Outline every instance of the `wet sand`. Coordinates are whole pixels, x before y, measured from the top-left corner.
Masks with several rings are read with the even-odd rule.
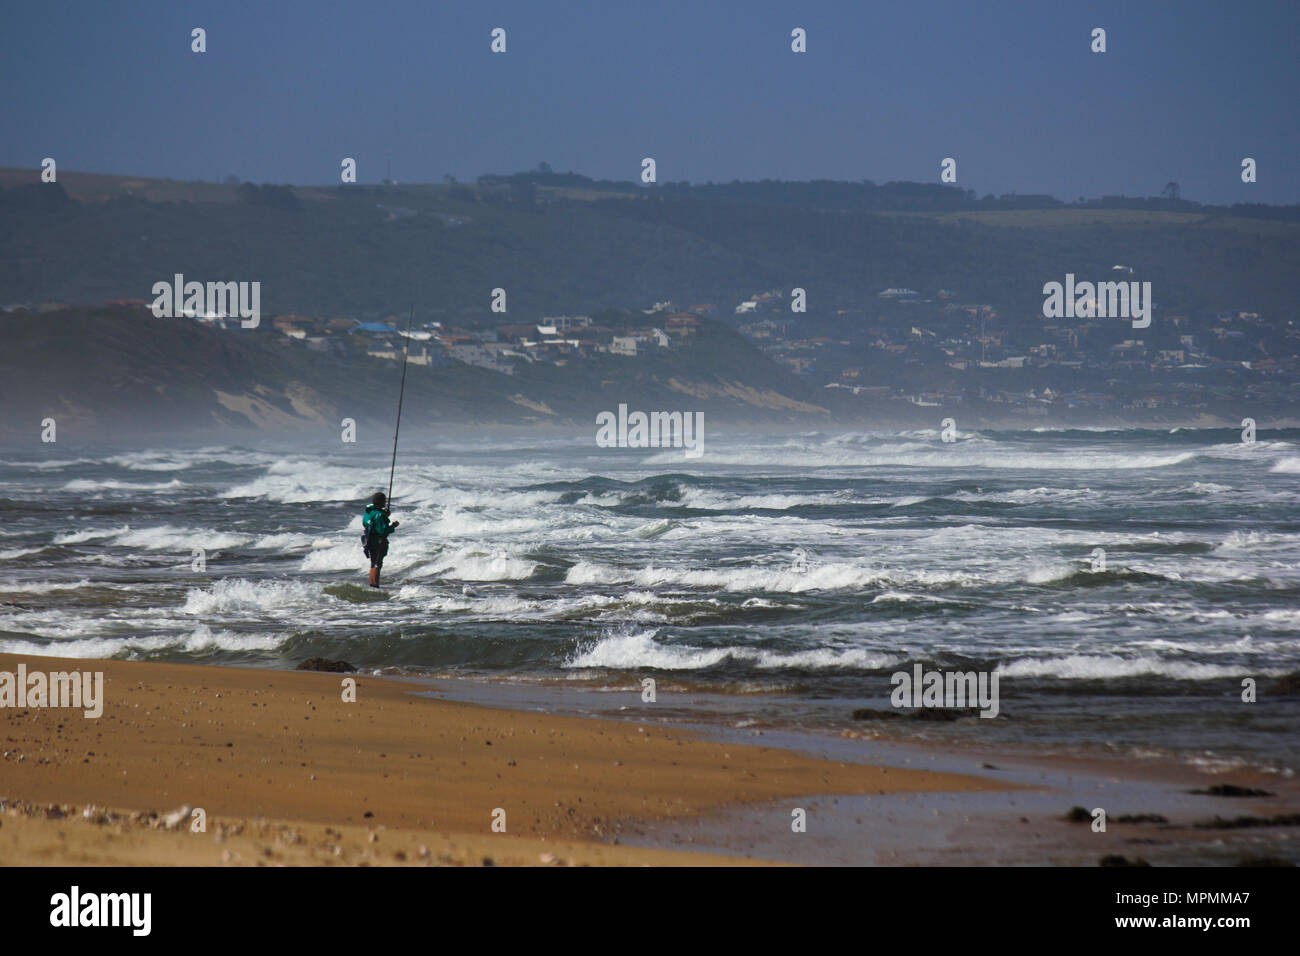
[[[516,682],[420,678],[438,698],[556,714],[656,722],[660,726],[696,731],[723,743],[762,743],[814,758],[908,771],[923,770],[980,777],[991,785],[985,790],[869,793],[854,795],[821,794],[801,800],[809,822],[805,833],[793,834],[788,824],[790,805],[780,802],[727,807],[698,816],[628,824],[622,842],[660,848],[688,846],[706,852],[820,865],[1095,866],[1104,858],[1117,856],[1159,865],[1223,866],[1268,859],[1300,863],[1300,825],[1212,829],[1201,825],[1215,819],[1300,817],[1300,780],[1290,775],[1164,759],[1062,753],[1060,747],[1011,746],[978,740],[979,720],[973,722],[974,738],[965,744],[892,735],[890,725],[815,732],[753,719],[755,708],[746,700],[706,691],[661,692],[653,709],[639,704],[637,681],[602,680],[598,690],[576,688],[573,682]],[[1066,818],[1069,809],[1106,810],[1106,829]],[[1203,791],[1222,784],[1268,792],[1268,797],[1217,796]]]

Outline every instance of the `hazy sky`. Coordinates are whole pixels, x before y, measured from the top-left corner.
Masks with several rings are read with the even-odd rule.
[[[398,181],[427,181],[533,168],[540,160],[598,178],[636,179],[644,156],[655,157],[660,181],[811,178],[937,181],[943,157],[957,159],[958,185],[984,193],[1050,193],[1064,199],[1107,194],[1154,195],[1174,179],[1189,200],[1299,202],[1300,3],[1292,0],[1066,2],[935,0],[604,2],[305,2],[301,0],[88,0],[8,5],[0,38],[0,74],[5,92],[0,165],[34,167],[51,155],[62,169],[210,180],[232,175],[259,182],[334,183],[343,157],[356,157],[361,182],[383,179],[389,152]],[[1241,183],[1241,159],[1257,159],[1258,183]],[[1090,52],[1092,28],[1107,29],[1107,53]],[[507,30],[507,53],[490,53],[490,31]],[[207,30],[207,53],[191,53],[190,30]],[[807,29],[807,54],[790,52],[794,27]]]

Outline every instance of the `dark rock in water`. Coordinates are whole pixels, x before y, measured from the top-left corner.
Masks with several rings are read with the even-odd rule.
[[[1101,858],[1098,865],[1101,867],[1150,867],[1152,864],[1141,858],[1136,858],[1130,859],[1120,855],[1108,855]]]
[[[324,593],[333,597],[353,603],[370,603],[389,600],[390,594],[382,589],[366,587],[350,584],[329,585],[323,589]]]
[[[1269,817],[1259,817],[1241,816],[1231,819],[1222,818],[1216,815],[1213,820],[1197,822],[1193,825],[1199,829],[1241,829],[1263,827],[1286,826],[1300,826],[1300,813]]]
[[[1234,865],[1237,867],[1269,867],[1292,868],[1296,866],[1296,863],[1278,857],[1264,856],[1250,856],[1241,859]]]
[[[867,708],[860,708],[853,711],[851,717],[855,720],[882,719],[890,719],[902,717],[904,715],[898,711]]]
[[[1092,815],[1086,808],[1076,805],[1070,809],[1064,817],[1067,821],[1079,823],[1080,822],[1085,823],[1089,822],[1093,819]]]
[[[1115,818],[1115,822],[1120,823],[1169,823],[1167,818],[1158,814],[1125,814]]]
[[[980,713],[980,708],[954,708],[925,707],[912,710],[910,715],[919,720],[947,722],[952,721],[965,717],[978,717]]]
[[[312,658],[301,662],[297,666],[296,670],[316,671],[337,673],[356,672],[356,667],[344,661],[333,661],[323,658]]]
[[[1226,797],[1272,797],[1273,793],[1260,789],[1241,787],[1229,784],[1220,784],[1204,789],[1187,791],[1192,794]]]
[[[917,708],[881,709],[865,708],[855,709],[851,715],[853,719],[858,720],[911,718],[926,721],[950,722],[965,717],[979,716],[980,708],[962,708],[920,707]]]
[[[1300,695],[1300,671],[1295,671],[1282,676],[1273,686],[1271,690],[1272,693],[1284,695]]]

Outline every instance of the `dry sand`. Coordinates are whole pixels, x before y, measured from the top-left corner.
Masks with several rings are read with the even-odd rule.
[[[0,865],[436,864],[709,865],[752,861],[683,851],[634,848],[615,843],[624,823],[703,814],[721,807],[814,795],[987,789],[998,785],[976,777],[821,761],[777,749],[716,743],[660,726],[493,709],[414,696],[416,685],[370,676],[0,655],[0,671],[103,671],[105,702],[101,718],[86,718],[79,709],[0,708]],[[206,832],[191,832],[189,807],[206,813]],[[356,679],[356,702],[343,701],[343,678]],[[505,811],[505,833],[491,829],[497,809]]]

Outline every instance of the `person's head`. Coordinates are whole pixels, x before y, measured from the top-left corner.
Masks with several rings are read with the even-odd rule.
[[[382,508],[386,506],[386,498],[383,492],[376,492],[372,498],[372,503],[375,507]]]

